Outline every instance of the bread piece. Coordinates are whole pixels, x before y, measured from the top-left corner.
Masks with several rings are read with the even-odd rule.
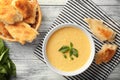
[[[11,5],[12,0],[0,0],[0,6],[6,6]]]
[[[36,12],[37,8],[38,5],[36,0],[31,0],[33,1],[27,0],[13,0],[12,2],[12,6],[14,6],[23,16],[25,22],[28,23],[32,24],[35,23]]]
[[[12,39],[12,37],[6,29],[5,26],[6,25],[1,22],[0,23],[0,38],[6,40],[15,41],[17,40]]]
[[[116,33],[114,31],[104,24],[103,25],[103,21],[95,19],[87,18],[84,19],[84,20],[87,24],[88,22],[89,27],[95,36],[101,40],[102,41],[113,41],[115,37]]]
[[[5,24],[14,24],[15,22],[19,22],[23,20],[23,16],[11,6],[9,5],[7,6],[0,6],[0,22],[3,22]]]
[[[110,61],[116,52],[117,48],[117,45],[113,44],[104,44],[101,49],[96,55],[95,60],[96,64],[101,64],[102,62],[106,63]]]
[[[6,25],[5,27],[14,39],[22,44],[25,44],[26,40],[28,42],[32,42],[33,40],[34,39],[35,39],[38,33],[35,29],[31,28],[31,26],[24,22],[18,22],[20,23],[16,23],[12,25]]]
[[[42,16],[41,11],[39,6],[37,6],[36,12],[35,23],[34,24],[30,24],[31,29],[32,27],[37,33],[38,28],[39,29],[41,22]],[[13,42],[20,42],[14,38],[10,35],[7,34],[6,36],[3,35],[3,31],[1,34],[0,32],[0,37],[1,39]],[[7,30],[6,28],[2,27],[2,28],[6,29],[6,31],[10,34]],[[22,43],[24,44],[26,42],[23,41]],[[23,20],[22,22],[24,22]],[[4,25],[3,23],[2,25]],[[5,1],[6,1],[7,0],[5,0]],[[8,1],[9,1],[10,0],[8,0]],[[32,1],[34,0],[31,0]],[[37,5],[38,5],[38,4],[37,3]],[[30,1],[30,0],[29,0],[29,1]]]
[[[1,21],[0,24],[0,35],[1,35],[8,38],[12,38],[8,31],[6,30],[5,25],[5,23],[4,25]]]

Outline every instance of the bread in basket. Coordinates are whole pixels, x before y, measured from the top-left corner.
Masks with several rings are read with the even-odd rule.
[[[14,42],[18,42],[22,44],[25,44],[27,42],[31,42],[35,39],[38,34],[37,29],[38,31],[39,25],[40,27],[42,17],[40,8],[38,2],[35,0],[0,0],[1,1],[0,4],[3,4],[1,5],[0,6],[0,38],[3,38],[1,39],[6,40]]]

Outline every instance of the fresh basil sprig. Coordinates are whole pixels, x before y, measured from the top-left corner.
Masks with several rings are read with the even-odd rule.
[[[15,65],[10,58],[8,52],[9,54],[9,49],[5,46],[2,40],[0,38],[0,80],[10,80],[11,75],[12,76],[16,76],[16,66]]]
[[[75,59],[71,56],[75,56],[77,59],[79,55],[78,54],[78,50],[74,48],[73,49],[73,44],[74,43],[70,42],[70,46],[62,46],[58,51],[62,53],[63,53],[64,58],[68,58],[67,57],[65,53],[69,52],[69,53],[71,60],[73,60]]]
[[[69,51],[70,50],[69,46],[62,46],[59,50],[60,52],[65,53]]]

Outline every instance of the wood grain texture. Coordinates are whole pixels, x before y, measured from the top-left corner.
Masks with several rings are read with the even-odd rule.
[[[68,0],[38,0],[41,5],[65,5]],[[116,5],[114,6],[119,5],[120,5],[120,0],[91,0],[98,5],[109,5],[107,6],[114,5],[112,6]]]
[[[44,32],[46,32],[50,26],[59,14],[65,4],[67,0],[39,0],[39,4],[41,5],[42,15],[43,13],[43,18],[41,26],[39,30],[40,35],[37,37],[38,38],[31,43],[28,43],[23,46],[18,43],[13,43],[5,41],[6,45],[10,48],[10,56],[15,63],[17,67],[17,76],[16,80],[65,80],[62,76],[57,74],[53,72],[43,63],[33,54],[34,49],[36,48],[40,40],[44,34]],[[96,4],[100,6],[106,13],[119,23],[120,23],[120,0],[93,0]],[[108,78],[108,80],[120,80],[120,66],[119,64]],[[12,80],[14,80],[13,78]]]

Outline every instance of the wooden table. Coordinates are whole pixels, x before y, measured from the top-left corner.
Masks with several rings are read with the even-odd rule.
[[[15,43],[7,42],[6,40],[6,43],[10,49],[10,56],[12,60],[13,60],[16,65],[17,69],[17,79],[15,80],[66,80],[63,77],[53,72],[43,63],[33,54],[34,49],[35,49],[39,42],[39,41],[43,34],[40,34],[35,41],[32,42],[34,43],[28,43],[25,45],[20,45],[19,43]],[[43,16],[41,27],[40,26],[39,32],[42,32],[47,31],[50,26],[55,19],[58,15],[61,10],[67,1],[68,0],[39,0],[39,4],[40,3]],[[104,11],[108,13],[108,15],[112,17],[114,19],[119,23],[120,23],[120,0],[93,0],[97,5],[101,7]],[[108,80],[120,80],[120,65],[118,65],[108,78]]]

